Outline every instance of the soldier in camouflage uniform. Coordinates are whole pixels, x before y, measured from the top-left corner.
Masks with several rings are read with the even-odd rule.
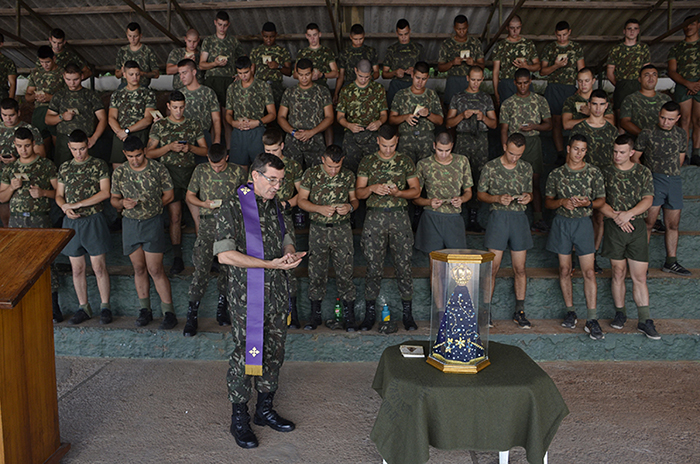
[[[308,293],[311,304],[311,318],[305,329],[314,330],[322,323],[321,304],[326,292],[329,257],[332,261],[335,271],[338,293],[343,305],[343,313],[345,329],[350,332],[355,330],[354,308],[356,297],[356,289],[352,281],[354,248],[352,232],[349,215],[360,205],[355,195],[355,175],[350,171],[342,167],[344,154],[339,146],[333,145],[326,149],[321,158],[321,164],[308,169],[304,174],[298,199],[300,208],[310,213],[309,246],[310,252],[308,269],[310,282]],[[366,313],[362,329],[369,330],[374,323],[375,315]]]
[[[328,87],[327,79],[338,78],[338,67],[336,63],[335,56],[331,49],[325,46],[321,45],[320,40],[321,35],[319,27],[316,23],[311,23],[307,25],[305,35],[308,42],[309,46],[298,51],[295,61],[298,61],[304,58],[309,59],[313,64],[312,81],[323,86]]]
[[[544,96],[549,104],[553,119],[553,138],[558,154],[564,155],[564,148],[562,120],[563,105],[566,99],[574,95],[576,91],[576,85],[577,71],[585,67],[585,62],[582,47],[576,42],[569,40],[571,28],[568,22],[560,21],[555,28],[556,41],[546,45],[542,54],[542,66],[540,72],[540,76],[548,76],[547,85]]]
[[[562,110],[562,123],[564,131],[570,131],[577,124],[587,119],[590,115],[590,100],[596,80],[592,70],[586,67],[578,71],[577,78],[577,90],[575,94],[565,100]],[[603,116],[610,124],[615,124],[615,119],[612,107],[609,104]]]
[[[106,254],[111,248],[111,238],[107,222],[102,212],[104,201],[110,198],[110,178],[107,163],[103,160],[88,155],[87,135],[78,129],[69,135],[69,147],[73,155],[73,160],[64,163],[59,170],[56,202],[65,214],[62,227],[75,230],[75,235],[61,252],[70,258],[73,284],[79,304],[79,308],[70,320],[71,324],[79,324],[92,317],[92,311],[88,299],[85,265],[85,255],[88,254],[96,279],[101,301],[100,324],[109,324],[112,320],[110,305],[110,278],[106,265]]]
[[[189,29],[184,37],[185,47],[173,49],[168,56],[166,64],[166,75],[173,75],[173,83],[172,81],[173,90],[181,90],[185,86],[180,78],[178,65],[181,61],[186,59],[191,60],[195,63],[195,71],[197,65],[200,61],[200,49],[199,51],[200,35],[196,29]],[[196,79],[200,84],[204,84],[205,75],[205,71],[200,71],[196,73]]]
[[[674,46],[668,54],[668,75],[676,84],[674,94],[674,100],[681,105],[681,127],[690,135],[692,124],[693,142],[693,150],[689,163],[700,166],[700,46],[700,23],[697,19],[687,24],[683,29],[685,39]],[[684,22],[692,18],[685,17]]]
[[[200,212],[200,225],[192,254],[194,269],[192,280],[189,289],[189,303],[187,315],[187,321],[183,332],[184,336],[195,336],[198,326],[198,311],[201,299],[204,295],[209,281],[209,272],[214,259],[213,246],[216,234],[216,223],[219,208],[223,202],[234,196],[237,188],[245,182],[245,172],[238,166],[228,161],[225,145],[217,143],[211,146],[208,153],[208,162],[197,166],[192,175],[186,196],[187,203],[198,207]],[[227,310],[226,301],[226,277],[224,272],[218,272],[217,285],[219,292],[219,304],[217,308],[216,318],[220,326],[230,325],[230,317]]]
[[[136,326],[144,326],[153,320],[150,299],[150,285],[149,274],[152,279],[161,301],[161,309],[164,317],[159,328],[163,330],[170,330],[178,324],[173,308],[171,287],[163,266],[163,254],[167,246],[161,216],[163,207],[174,200],[173,184],[167,169],[163,164],[147,159],[144,153],[143,143],[138,137],[130,136],[124,141],[124,149],[127,162],[115,169],[112,176],[111,193],[111,205],[123,215],[122,228],[123,254],[129,256],[134,270],[134,280],[140,307],[139,316],[136,321]]]
[[[295,75],[299,81],[297,85],[286,90],[282,99],[278,114],[277,121],[281,129],[286,132],[284,148],[285,156],[309,167],[315,166],[321,162],[321,157],[326,147],[323,134],[326,129],[332,126],[334,118],[332,100],[328,88],[314,83],[312,79],[313,65],[309,59],[302,59],[296,62]]]
[[[658,70],[653,64],[643,66],[639,73],[640,90],[629,95],[624,99],[620,112],[620,126],[628,133],[634,136],[638,136],[642,130],[654,128],[658,121],[658,115],[661,107],[672,99],[667,95],[656,91],[655,89],[658,82]]]
[[[400,90],[411,86],[414,64],[422,59],[423,51],[423,45],[419,43],[410,41],[410,36],[411,30],[409,22],[405,19],[400,19],[396,25],[396,32],[398,37],[398,41],[389,46],[384,57],[382,64],[382,75],[384,79],[391,79],[387,95],[387,102],[390,108],[395,94]]]
[[[17,71],[15,63],[11,59],[0,53],[0,99],[9,98],[15,98],[17,81]],[[4,41],[4,35],[0,34],[0,48],[2,48]]]
[[[153,121],[152,112],[156,111],[156,95],[150,88],[139,86],[141,71],[136,61],[130,60],[123,64],[124,75],[127,82],[127,86],[113,92],[110,99],[108,121],[113,133],[112,150],[110,161],[115,168],[126,161],[123,151],[123,141],[130,135],[137,136],[145,143],[148,138],[149,129]]]
[[[692,275],[689,271],[679,264],[677,259],[678,231],[683,203],[683,197],[681,177],[681,167],[683,163],[687,146],[687,140],[684,130],[675,125],[680,118],[680,106],[675,102],[667,102],[661,109],[656,126],[651,129],[646,129],[641,132],[636,141],[634,160],[642,163],[652,171],[654,183],[654,199],[646,219],[648,240],[662,207],[664,211],[663,218],[666,229],[665,235],[666,259],[661,271],[686,276]]]
[[[558,255],[559,265],[559,280],[566,309],[566,313],[561,326],[572,329],[576,328],[577,316],[573,301],[572,276],[572,248],[576,251],[581,267],[584,283],[584,291],[587,307],[587,319],[585,330],[593,340],[603,339],[604,335],[597,320],[597,287],[594,267],[595,253],[593,224],[591,218],[594,209],[602,207],[605,202],[605,192],[604,181],[600,170],[595,166],[585,161],[587,145],[587,140],[583,135],[577,134],[570,137],[567,147],[566,164],[552,171],[547,178],[545,197],[545,206],[556,211],[546,248]]]
[[[65,32],[60,28],[56,28],[51,30],[48,38],[49,44],[54,54],[55,62],[59,69],[64,69],[68,64],[73,63],[77,65],[81,71],[81,75],[83,80],[87,79],[92,76],[92,72],[89,67],[86,61],[79,56],[76,52],[66,47],[67,40],[66,42]],[[41,66],[40,60],[36,60],[36,65],[37,67]]]
[[[225,117],[228,124],[232,127],[230,151],[231,161],[242,166],[246,170],[256,156],[263,151],[261,140],[265,129],[265,125],[274,121],[277,114],[271,89],[268,83],[254,77],[252,62],[246,55],[236,59],[236,67],[238,79],[229,86],[226,96],[226,110]]]
[[[625,301],[626,286],[625,281],[628,265],[633,287],[633,297],[638,310],[639,321],[637,328],[649,338],[656,340],[661,339],[650,316],[647,276],[649,256],[649,248],[646,238],[645,218],[649,207],[653,204],[654,190],[652,174],[648,168],[632,161],[634,150],[634,139],[628,134],[624,134],[615,140],[613,164],[603,169],[607,202],[599,210],[605,215],[605,238],[601,254],[610,259],[612,270],[612,292],[615,308],[615,316],[610,325],[615,329],[622,329],[627,319]]]
[[[273,398],[278,387],[279,371],[283,363],[287,326],[286,322],[289,291],[285,271],[296,268],[300,263],[305,253],[295,253],[295,247],[290,235],[284,233],[279,216],[281,207],[275,197],[285,175],[283,161],[273,155],[262,154],[256,158],[251,166],[253,190],[246,190],[247,194],[254,194],[260,225],[262,243],[258,243],[264,254],[262,260],[250,255],[239,193],[223,203],[217,218],[217,233],[213,251],[219,258],[220,263],[227,268],[227,294],[231,315],[233,342],[234,348],[229,360],[230,367],[227,376],[229,399],[233,404],[232,422],[230,430],[238,445],[244,448],[257,447],[258,441],[251,429],[247,403],[255,389],[258,393],[255,417],[255,424],[268,425],[276,431],[288,432],[294,430],[294,424],[280,417],[273,409]],[[262,321],[263,340],[261,372],[251,375],[246,374],[246,345],[248,312],[261,308],[248,309],[247,278],[247,268],[258,268],[264,268],[264,317]]]
[[[468,86],[468,76],[470,68],[476,65],[483,69],[485,61],[481,43],[478,38],[468,36],[468,30],[469,24],[466,16],[461,14],[455,17],[453,25],[455,35],[447,39],[440,45],[437,72],[447,72],[447,78],[443,100],[447,107],[455,95],[465,90]]]
[[[342,147],[345,153],[344,165],[353,172],[357,171],[358,166],[364,157],[375,153],[377,149],[376,138],[379,127],[387,121],[386,93],[384,87],[376,81],[371,81],[371,63],[367,60],[361,60],[355,69],[356,81],[341,90],[337,108],[337,122],[345,128]]]
[[[56,132],[55,127],[46,125],[45,120],[45,116],[48,109],[49,103],[54,94],[65,87],[65,83],[62,75],[64,71],[57,66],[53,52],[49,46],[44,45],[39,48],[37,53],[40,64],[38,67],[31,71],[27,83],[25,98],[28,103],[34,103],[34,110],[32,114],[32,125],[40,131],[44,141],[50,137],[56,137]],[[52,144],[45,143],[47,149]],[[45,152],[50,153],[50,149]]]
[[[125,70],[124,66],[127,61],[134,61],[138,63],[141,71],[140,81],[140,85],[144,87],[149,87],[152,79],[157,79],[160,75],[156,56],[152,49],[148,46],[141,43],[142,34],[140,25],[136,22],[132,22],[127,25],[126,34],[129,44],[120,48],[117,54],[115,76],[121,79],[121,83],[120,87],[124,88],[127,84],[127,80],[124,76]]]
[[[170,236],[173,247],[174,260],[170,270],[170,274],[178,274],[184,270],[184,263],[182,259],[181,234],[182,207],[181,201],[185,199],[186,192],[196,163],[195,156],[206,157],[207,147],[201,127],[198,121],[185,118],[184,113],[186,104],[184,94],[179,91],[172,91],[167,104],[170,115],[155,122],[151,127],[148,144],[145,150],[146,156],[151,159],[158,159],[167,169],[174,185],[174,200],[167,207],[170,218]],[[195,223],[196,230],[199,226],[199,210],[196,206],[187,204]]]
[[[57,174],[55,166],[47,159],[39,156],[33,151],[34,142],[32,133],[27,127],[17,129],[15,136],[15,142],[18,160],[4,167],[0,181],[0,204],[9,202],[10,212],[9,227],[20,228],[52,228],[49,216],[51,207],[49,199],[55,198],[55,191],[57,187]],[[51,283],[53,314],[54,321],[61,322],[63,317],[58,300],[58,294],[59,282],[55,267],[52,263],[51,268]]]
[[[461,205],[471,199],[473,180],[469,161],[466,157],[452,152],[454,146],[452,136],[447,132],[442,132],[436,137],[433,145],[434,155],[419,161],[417,165],[417,173],[421,188],[425,189],[426,197],[415,198],[414,203],[425,208],[415,233],[416,248],[426,253],[441,249],[465,249],[467,246],[464,221],[461,215]]]
[[[642,66],[651,63],[649,47],[645,44],[638,41],[640,30],[639,20],[634,19],[627,19],[623,31],[624,38],[623,42],[616,44],[608,54],[608,61],[606,69],[606,77],[615,87],[613,98],[613,105],[618,120],[621,107],[626,97],[641,89],[637,78]]]
[[[508,25],[508,36],[497,43],[492,53],[493,67],[493,81],[495,100],[497,107],[516,92],[513,82],[517,70],[524,69],[532,73],[540,70],[541,66],[534,43],[530,40],[521,36],[522,22],[519,16],[514,15]]]
[[[407,210],[408,201],[418,197],[421,192],[420,185],[413,162],[406,156],[397,152],[398,134],[395,127],[387,124],[379,128],[377,140],[379,151],[363,158],[357,171],[356,193],[358,200],[367,199],[367,212],[362,235],[362,247],[367,263],[365,298],[366,302],[366,314],[374,311],[379,294],[387,246],[391,251],[396,271],[403,310],[403,323],[406,330],[416,330],[417,326],[412,315],[412,305],[413,287],[411,268],[412,251],[414,240]]]
[[[186,99],[185,116],[188,119],[198,120],[203,130],[207,147],[212,145],[212,143],[221,143],[221,124],[222,120],[220,107],[215,92],[210,88],[201,84],[198,77],[201,72],[196,69],[196,62],[190,59],[184,59],[177,63],[180,80],[183,84],[181,90]],[[198,158],[196,162],[203,163],[207,160],[203,158]]]
[[[19,105],[17,101],[11,98],[7,98],[0,101],[0,114],[2,118],[2,124],[0,124],[0,154],[10,154],[17,159],[17,153],[15,147],[15,131],[21,127],[25,127],[32,131],[34,144],[33,152],[46,159],[46,154],[43,137],[38,129],[20,119],[20,114]]]
[[[354,70],[358,62],[364,59],[370,61],[372,68],[372,78],[375,80],[379,78],[379,66],[378,57],[376,49],[364,44],[365,36],[365,32],[362,24],[355,24],[351,27],[349,35],[352,46],[343,49],[339,54],[337,62],[339,73],[334,92],[333,101],[337,104],[341,88],[354,82],[356,78]]]
[[[484,246],[495,255],[492,267],[492,286],[490,296],[492,297],[497,275],[502,261],[504,251],[509,247],[514,275],[515,309],[513,320],[520,328],[527,329],[532,326],[525,316],[524,307],[527,286],[526,261],[527,250],[532,248],[533,244],[525,211],[532,200],[532,166],[521,159],[525,150],[526,138],[518,132],[509,136],[503,147],[505,153],[500,157],[490,161],[483,168],[478,186],[478,200],[490,205],[490,213],[484,241]]]
[[[250,58],[255,68],[256,78],[266,82],[270,85],[272,91],[275,104],[278,108],[284,91],[283,80],[284,76],[292,76],[291,54],[287,49],[276,44],[277,31],[274,23],[267,22],[263,25],[261,33],[263,44],[253,49],[250,54]]]
[[[108,118],[101,99],[95,91],[82,87],[81,82],[81,72],[78,66],[74,64],[68,64],[64,70],[63,77],[66,87],[58,91],[51,100],[45,118],[45,124],[56,126],[57,136],[54,157],[54,162],[58,168],[64,162],[73,158],[67,145],[68,135],[79,128],[88,135],[88,148],[91,149],[102,135],[108,124]],[[92,153],[93,157],[100,154]]]
[[[234,37],[227,34],[230,24],[229,14],[220,10],[216,15],[214,23],[216,30],[216,35],[205,37],[202,43],[199,68],[206,72],[205,85],[215,90],[222,112],[226,104],[226,92],[233,81],[233,77],[236,72],[234,65],[238,57],[245,54],[240,42]]]
[[[389,115],[389,123],[398,126],[400,137],[398,151],[403,154],[409,156],[414,163],[431,155],[433,150],[434,132],[435,127],[442,125],[443,121],[442,105],[436,92],[426,87],[429,76],[429,65],[423,61],[415,63],[411,87],[398,91],[392,103],[391,111]]]

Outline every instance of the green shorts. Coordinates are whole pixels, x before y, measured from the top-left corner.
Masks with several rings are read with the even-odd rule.
[[[698,102],[700,102],[700,93],[693,95],[688,95],[688,88],[680,84],[676,84],[674,92],[674,102],[681,103],[691,99],[693,99]],[[693,82],[697,82],[697,79],[692,81]]]
[[[44,106],[35,107],[32,116],[31,125],[37,128],[41,133],[43,138],[45,139],[51,136],[57,136],[56,126],[47,125],[45,122],[45,117],[48,109],[48,105]]]
[[[205,79],[204,85],[211,88],[215,93],[221,107],[226,107],[226,96],[227,90],[233,81],[233,77],[217,76],[206,76]]]
[[[670,176],[658,173],[653,173],[654,195],[652,206],[661,206],[665,209],[674,210],[683,210],[683,203],[682,180],[681,176]]]
[[[111,149],[110,163],[117,163],[121,164],[126,162],[126,158],[123,152],[123,143],[115,134],[113,137]],[[130,135],[136,136],[146,145],[148,141],[149,129],[143,129],[143,130],[131,133]]]
[[[554,253],[564,255],[571,255],[573,249],[575,249],[577,256],[584,256],[595,252],[594,237],[594,232],[591,217],[573,218],[569,218],[556,214],[553,221],[547,240],[546,249]]]
[[[62,227],[68,229],[73,229],[76,233],[69,243],[62,249],[62,254],[71,257],[79,257],[87,254],[90,256],[97,256],[102,255],[110,251],[111,247],[111,237],[107,222],[102,212],[98,212],[89,216],[73,219],[64,216]]]
[[[615,223],[613,219],[607,218],[604,219],[604,234],[601,252],[601,256],[614,260],[620,260],[629,259],[641,262],[649,262],[649,247],[647,239],[646,224],[644,218],[637,217],[631,223],[634,228],[633,232],[629,233],[622,231]]]
[[[465,249],[467,246],[464,220],[460,214],[454,213],[441,213],[425,209],[421,217],[416,231],[415,240],[415,246],[417,249],[427,253],[437,250],[446,249]]]
[[[186,194],[195,166],[187,167],[180,167],[169,165],[165,165],[171,177],[174,188],[174,201],[180,201],[185,199]]]
[[[526,136],[526,141],[525,150],[522,156],[522,160],[526,161],[531,164],[533,170],[533,174],[543,174],[543,161],[542,146],[539,134],[538,136]]]
[[[141,248],[146,252],[153,253],[164,253],[167,247],[166,238],[163,221],[160,214],[148,219],[141,220],[126,218],[122,218],[122,231],[123,253],[126,257]]]
[[[618,110],[620,109],[625,98],[630,95],[637,91],[641,88],[638,79],[632,80],[618,80],[614,90],[613,99],[613,109]]]
[[[262,136],[266,129],[263,125],[252,129],[244,131],[234,128],[231,133],[230,146],[230,153],[229,162],[237,164],[241,166],[250,166],[257,155],[264,152],[264,146],[262,142]]]
[[[484,240],[484,246],[489,249],[499,250],[502,251],[509,247],[513,251],[522,251],[527,250],[533,247],[533,243],[529,221],[524,211],[506,211],[494,210],[490,212]]]
[[[51,228],[52,224],[50,218],[49,213],[11,213],[8,226],[11,228]]]
[[[563,105],[566,99],[572,96],[576,93],[577,87],[574,85],[570,85],[555,83],[548,83],[544,93],[544,96],[549,105],[552,115],[562,115]]]

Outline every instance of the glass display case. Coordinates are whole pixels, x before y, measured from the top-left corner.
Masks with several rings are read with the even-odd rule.
[[[476,373],[489,365],[488,350],[490,303],[491,298],[493,253],[483,251],[466,249],[445,249],[430,253],[432,271],[431,278],[431,312],[429,352],[426,359],[428,363],[444,372],[451,373]]]

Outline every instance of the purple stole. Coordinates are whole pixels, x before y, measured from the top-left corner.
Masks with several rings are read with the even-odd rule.
[[[247,290],[246,349],[245,375],[262,376],[264,311],[265,295],[264,291],[265,277],[263,268],[247,268]],[[252,184],[243,184],[237,191],[242,213],[246,237],[246,254],[255,258],[264,259],[263,239],[255,194]],[[278,208],[277,212],[280,223],[282,238],[286,232],[283,219]]]

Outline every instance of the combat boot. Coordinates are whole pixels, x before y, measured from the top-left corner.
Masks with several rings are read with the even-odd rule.
[[[310,300],[311,306],[311,313],[309,322],[304,326],[304,330],[315,330],[318,326],[322,324],[321,304],[321,300]]]
[[[198,309],[201,301],[190,301],[189,303],[186,323],[183,331],[183,335],[187,337],[196,335],[198,327]]]
[[[232,412],[230,432],[233,436],[238,446],[248,449],[258,447],[258,441],[250,426],[250,417],[248,412],[247,403],[233,403],[232,407],[233,413]]]
[[[59,323],[63,321],[64,317],[60,308],[59,303],[58,296],[58,292],[52,292],[52,306],[53,318],[53,322]]]
[[[292,329],[300,329],[301,327],[298,316],[297,307],[297,297],[290,297],[289,302],[290,318],[290,322],[288,327]]]
[[[360,326],[360,330],[365,331],[371,330],[376,320],[376,314],[375,307],[376,303],[375,300],[366,300],[366,308],[365,312],[364,319]]]
[[[355,300],[351,301],[343,301],[343,317],[345,329],[348,332],[353,332],[357,330],[354,312]]]
[[[412,300],[407,301],[403,300],[402,302],[403,310],[403,322],[404,326],[407,331],[417,330],[417,325],[414,320],[412,314]]]
[[[256,425],[263,426],[270,426],[273,430],[281,432],[290,432],[295,429],[295,425],[293,422],[283,418],[273,409],[274,392],[264,393],[258,392],[258,398],[256,406],[256,410],[253,421]]]
[[[227,326],[231,325],[231,321],[230,316],[228,311],[228,307],[227,300],[225,294],[221,293],[219,295],[216,316],[217,321],[220,326]]]

